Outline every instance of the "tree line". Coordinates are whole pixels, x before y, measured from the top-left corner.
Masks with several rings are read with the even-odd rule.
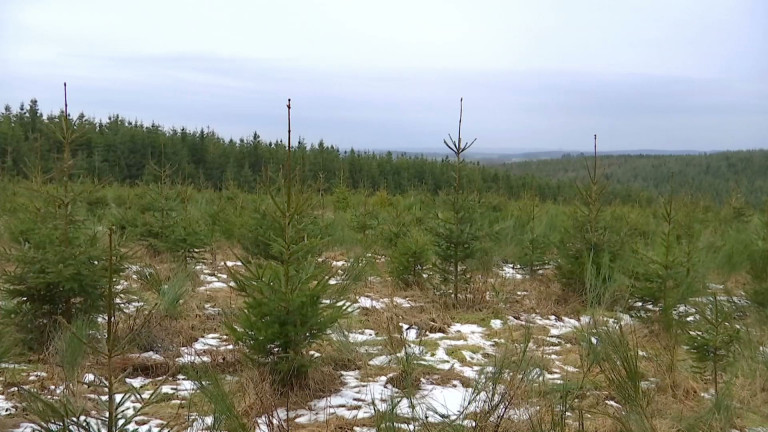
[[[217,190],[232,186],[244,191],[256,191],[273,185],[274,173],[279,172],[287,150],[284,142],[263,140],[257,133],[237,140],[223,138],[210,129],[167,128],[154,122],[148,124],[113,114],[105,120],[97,120],[82,113],[72,119],[75,137],[71,148],[75,175],[101,182],[131,185],[157,182],[159,169],[168,170],[167,179],[173,183]],[[763,206],[763,192],[768,186],[768,150],[722,152],[699,155],[663,156],[636,155],[600,156],[605,178],[613,185],[606,197],[608,201],[629,204],[649,204],[671,189],[718,204],[743,203],[755,207]],[[320,193],[327,193],[340,187],[356,190],[383,190],[395,194],[417,191],[433,194],[450,190],[453,179],[453,168],[447,156],[442,159],[385,152],[344,150],[324,142],[308,143],[300,138],[294,147],[300,180]],[[516,198],[532,194],[547,202],[572,202],[578,196],[574,183],[584,173],[584,157],[571,156],[559,159],[516,162],[493,166],[468,161],[464,182],[468,190],[480,193],[494,193]],[[61,157],[60,139],[54,132],[60,113],[43,115],[36,99],[15,109],[7,104],[0,116],[0,176],[13,179],[30,179],[37,173],[51,173]]]
[[[129,120],[119,115],[111,115],[105,120],[95,120],[82,113],[71,121],[76,132],[71,149],[75,175],[100,181],[129,185],[157,181],[158,168],[170,170],[170,180],[176,183],[218,190],[231,186],[247,191],[254,191],[270,185],[285,159],[287,148],[283,141],[266,141],[256,133],[246,138],[226,140],[209,129],[166,128],[158,124]],[[342,186],[351,189],[384,190],[396,194],[412,191],[439,192],[451,185],[453,170],[448,159],[437,160],[424,157],[407,157],[390,152],[382,153],[341,149],[323,142],[311,143],[299,138],[293,149],[301,180],[323,193]],[[36,172],[51,173],[61,157],[60,139],[54,131],[60,114],[43,115],[36,100],[32,100],[15,110],[7,104],[0,118],[0,174],[7,178],[30,179]],[[535,189],[543,199],[556,199],[567,194],[572,186],[566,182],[553,182],[531,175],[519,175],[472,163],[465,177],[467,186],[477,191],[515,194],[519,191]]]

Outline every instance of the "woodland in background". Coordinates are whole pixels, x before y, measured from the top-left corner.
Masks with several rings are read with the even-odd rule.
[[[225,140],[209,129],[194,130],[171,128],[129,120],[118,115],[111,116],[105,121],[98,121],[81,114],[72,120],[80,138],[73,143],[72,154],[75,175],[104,182],[132,185],[157,181],[156,167],[174,167],[167,180],[200,188],[220,189],[233,186],[245,191],[256,191],[273,181],[268,172],[278,172],[286,152],[285,142],[264,142],[257,133],[247,138]],[[756,150],[692,156],[600,156],[605,178],[612,185],[605,198],[610,202],[651,204],[660,194],[666,194],[669,188],[718,205],[733,200],[742,200],[755,207],[763,205],[763,192],[768,186],[768,151]],[[451,188],[453,171],[449,158],[404,157],[392,152],[379,153],[367,151],[343,150],[323,142],[307,143],[300,138],[294,148],[302,181],[312,185],[320,193],[326,193],[341,185],[354,190],[385,190],[392,195],[414,191],[434,193]],[[469,190],[503,194],[512,199],[533,193],[542,201],[571,202],[576,195],[574,183],[584,172],[583,157],[574,156],[555,160],[516,162],[499,167],[467,162],[465,184]],[[8,104],[0,116],[0,176],[7,179],[17,178],[28,179],[36,172],[50,172],[61,157],[57,138],[51,126],[57,122],[58,114],[43,115],[35,99],[15,110]]]

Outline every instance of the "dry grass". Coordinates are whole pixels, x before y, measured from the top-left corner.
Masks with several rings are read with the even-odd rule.
[[[240,303],[241,299],[230,289],[193,290],[177,320],[152,313],[139,313],[130,319],[123,317],[122,327],[126,330],[145,318],[148,323],[139,334],[136,352],[154,351],[163,355],[167,361],[154,361],[128,356],[117,359],[118,370],[132,376],[156,377],[187,372],[186,368],[209,368],[234,378],[226,385],[244,418],[254,419],[280,408],[303,409],[311,401],[332,395],[341,388],[339,370],[359,370],[362,382],[387,376],[387,383],[398,389],[418,388],[423,384],[450,385],[457,380],[466,388],[473,386],[473,381],[453,370],[439,370],[416,359],[412,365],[372,366],[367,363],[373,356],[400,353],[407,343],[423,344],[428,351],[434,351],[436,341],[404,341],[401,323],[417,327],[421,333],[447,333],[453,322],[470,323],[487,326],[490,320],[535,313],[544,316],[579,316],[584,310],[575,297],[565,295],[551,273],[520,280],[497,280],[475,288],[478,294],[458,307],[425,290],[401,290],[386,278],[357,285],[357,294],[382,299],[407,298],[414,306],[404,307],[392,302],[384,309],[362,309],[342,324],[350,329],[372,329],[384,339],[359,344],[346,341],[324,340],[312,348],[320,353],[319,365],[303,383],[289,390],[276,386],[267,369],[245,363],[239,350],[205,352],[213,358],[211,364],[180,367],[174,363],[180,347],[189,345],[208,333],[224,333],[223,321]],[[654,324],[639,322],[633,326],[638,345],[647,355],[639,358],[648,378],[657,378],[651,410],[658,431],[676,430],[695,413],[704,412],[712,403],[700,395],[711,387],[694,372],[691,361],[681,347],[678,353],[678,368],[674,378],[669,375],[667,365],[668,351]],[[727,375],[733,389],[733,399],[739,410],[737,426],[751,426],[768,421],[764,408],[768,403],[768,370],[746,362]],[[588,431],[615,431],[618,427],[609,417],[611,394],[596,369],[589,374],[582,404],[589,414],[585,420]],[[182,424],[191,412],[201,408],[200,394],[180,403],[168,400],[149,408],[144,415]],[[63,380],[54,366],[42,366],[49,376],[32,382],[23,373],[4,373],[3,388],[25,385],[44,393]],[[352,431],[354,427],[371,427],[375,419],[352,420],[331,416],[326,422],[308,425],[290,422],[291,429],[313,431]],[[537,350],[558,344],[542,338],[550,335],[548,328],[533,325],[533,340],[538,348],[532,350],[532,366],[551,371],[556,364]],[[541,407],[535,416],[549,417],[554,395],[550,392],[526,389],[527,393],[517,395],[515,406],[531,404]],[[556,352],[561,363],[579,368],[581,356],[577,331],[560,337],[565,344]],[[524,339],[525,326],[505,326],[500,329],[486,329],[487,339],[500,339],[510,343]],[[210,253],[204,257],[210,269],[218,273],[228,273],[218,262],[237,259],[237,251],[220,247],[221,253]],[[531,431],[531,422],[503,421],[500,431]],[[144,257],[161,271],[170,271],[174,263],[169,257]],[[0,417],[0,430],[9,430],[19,425],[23,414]],[[462,350],[480,351],[481,347],[468,345],[451,348],[448,353],[464,364]],[[382,352],[375,354],[359,352],[360,345],[381,346]],[[326,259],[343,260],[347,255],[339,250],[323,254]],[[103,375],[103,364],[89,364],[87,371]],[[747,282],[734,277],[728,284],[738,289]],[[480,424],[476,430],[495,430],[496,424]],[[206,313],[206,304],[221,309],[219,314]],[[570,379],[580,380],[581,372],[563,373]],[[149,300],[153,294],[142,292]],[[765,334],[759,342],[766,344]],[[458,338],[464,335],[452,335],[448,338]],[[54,364],[50,358],[43,363]]]
[[[311,401],[332,395],[341,388],[341,381],[339,375],[329,367],[316,367],[311,370],[309,376],[296,386],[290,389],[282,388],[276,384],[272,376],[266,368],[243,365],[232,375],[237,378],[229,382],[229,394],[235,402],[238,410],[245,418],[253,419],[272,412],[280,408],[287,408],[291,410],[303,408]]]

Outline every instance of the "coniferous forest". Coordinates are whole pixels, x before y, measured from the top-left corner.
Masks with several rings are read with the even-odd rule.
[[[458,129],[434,138],[446,148],[442,159],[343,149],[322,142],[306,143],[290,117],[301,101],[287,101],[286,139],[269,143],[258,136],[226,141],[211,130],[176,129],[115,116],[102,121],[69,110],[65,89],[64,108],[46,115],[34,99],[16,109],[6,105],[0,127],[0,431],[287,431],[291,430],[378,431],[758,431],[768,427],[768,220],[766,211],[768,151],[760,150],[684,156],[598,156],[599,135],[573,138],[594,145],[593,154],[492,166],[466,160],[483,146],[458,105]]]

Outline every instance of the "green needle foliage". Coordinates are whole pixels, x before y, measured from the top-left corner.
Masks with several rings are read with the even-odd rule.
[[[533,195],[524,198],[520,205],[521,233],[515,236],[514,240],[517,245],[516,249],[516,254],[519,258],[517,262],[523,267],[528,275],[533,276],[546,266],[550,260],[548,239],[545,237],[543,219],[544,216],[540,200],[537,196]]]
[[[118,301],[115,286],[115,260],[107,259],[107,278],[104,282],[106,286],[102,303],[107,318],[103,334],[93,320],[79,320],[71,325],[63,326],[56,349],[58,365],[63,371],[66,380],[63,391],[55,398],[49,398],[25,387],[20,388],[25,410],[30,416],[36,430],[44,432],[65,431],[88,432],[127,432],[137,430],[137,423],[143,418],[145,411],[160,401],[162,384],[148,394],[125,383],[126,373],[119,373],[116,366],[117,358],[124,355],[145,323],[131,323],[131,327],[123,329],[118,320]],[[78,379],[85,366],[92,357],[105,366],[103,376],[89,374],[87,379]],[[112,257],[115,246],[112,228],[108,235],[108,249]],[[83,397],[83,386],[89,393],[103,395],[92,400]],[[174,426],[167,423],[161,430],[173,430]]]
[[[407,232],[404,236],[400,237],[390,251],[387,266],[387,272],[399,285],[405,288],[423,288],[427,282],[427,277],[425,274],[432,258],[432,247],[431,240],[424,232],[414,229]]]
[[[148,168],[148,184],[140,201],[141,215],[131,213],[123,216],[132,219],[124,223],[127,225],[139,223],[136,229],[136,237],[143,242],[150,251],[157,254],[164,253],[175,254],[184,260],[196,257],[198,250],[208,245],[205,236],[206,229],[203,225],[201,218],[191,202],[192,190],[184,186],[171,184],[171,176],[174,169],[169,165],[161,167],[150,164]],[[207,231],[212,230],[209,225]]]
[[[736,304],[732,301],[725,300],[718,296],[718,290],[713,290],[711,297],[695,308],[699,319],[695,323],[689,332],[688,341],[688,346],[698,364],[701,373],[710,375],[714,388],[716,400],[720,395],[720,377],[732,360],[740,339],[740,330],[736,324],[737,312]]]
[[[675,315],[676,310],[703,287],[704,283],[700,263],[700,253],[698,245],[698,237],[690,207],[686,207],[670,193],[662,202],[661,220],[662,226],[661,231],[648,251],[639,251],[639,264],[633,276],[632,294],[645,301],[649,301],[660,306],[659,327],[663,331],[665,352],[668,357],[667,372],[673,389],[677,388],[679,338],[682,330],[679,319]]]
[[[252,361],[268,363],[282,384],[293,384],[306,376],[313,363],[308,351],[312,344],[326,335],[329,329],[350,310],[348,304],[343,301],[347,293],[347,284],[332,281],[333,271],[329,265],[318,261],[322,244],[320,236],[312,229],[314,200],[300,188],[297,175],[291,165],[290,116],[290,99],[288,105],[289,132],[288,151],[281,179],[282,186],[269,192],[270,204],[265,216],[265,228],[262,233],[264,243],[269,245],[270,257],[247,262],[243,272],[233,272],[234,289],[245,299],[242,308],[229,325],[229,330],[235,340],[243,345]]]
[[[617,262],[619,257],[620,245],[609,227],[604,205],[606,184],[598,175],[597,135],[595,135],[594,155],[592,167],[586,165],[589,181],[586,187],[578,187],[580,198],[570,231],[561,247],[557,271],[559,279],[566,289],[578,295],[590,307],[602,306],[615,301],[613,296],[618,276]]]
[[[644,375],[639,364],[639,355],[636,340],[629,338],[622,327],[616,329],[605,327],[597,327],[588,334],[595,342],[590,346],[595,362],[606,382],[607,388],[622,408],[616,412],[610,413],[609,417],[614,420],[622,431],[629,432],[649,432],[657,430],[652,420],[653,416],[650,409],[653,398],[653,391],[643,387],[642,382]]]
[[[471,276],[469,268],[470,261],[477,256],[477,242],[479,237],[475,209],[477,204],[471,195],[464,192],[462,181],[462,173],[465,162],[462,158],[463,154],[475,143],[476,139],[468,143],[462,141],[461,131],[463,112],[463,97],[461,102],[458,133],[456,141],[449,135],[450,142],[444,139],[444,144],[455,156],[455,169],[453,190],[447,198],[447,210],[443,212],[437,211],[437,222],[434,230],[436,263],[435,267],[440,284],[435,291],[441,294],[445,293],[452,296],[454,304],[458,304],[460,299],[467,294],[467,289],[471,282]]]
[[[758,218],[757,228],[752,237],[751,246],[747,255],[747,273],[750,277],[752,286],[749,292],[749,297],[750,301],[763,310],[768,312],[768,210],[764,215]]]
[[[88,224],[82,215],[83,197],[88,188],[74,188],[73,175],[72,144],[81,134],[78,124],[70,119],[67,109],[65,83],[65,109],[59,117],[59,127],[55,132],[60,138],[60,163],[53,177],[55,184],[47,185],[40,173],[36,174],[33,191],[22,199],[16,211],[21,217],[14,217],[6,226],[13,244],[3,251],[3,260],[7,265],[0,275],[0,289],[7,300],[3,316],[15,327],[27,348],[41,352],[59,331],[61,322],[71,323],[78,319],[88,319],[104,311],[103,300],[109,275],[108,262],[114,262],[115,274],[122,270],[122,262],[118,252],[111,256],[98,229]]]

